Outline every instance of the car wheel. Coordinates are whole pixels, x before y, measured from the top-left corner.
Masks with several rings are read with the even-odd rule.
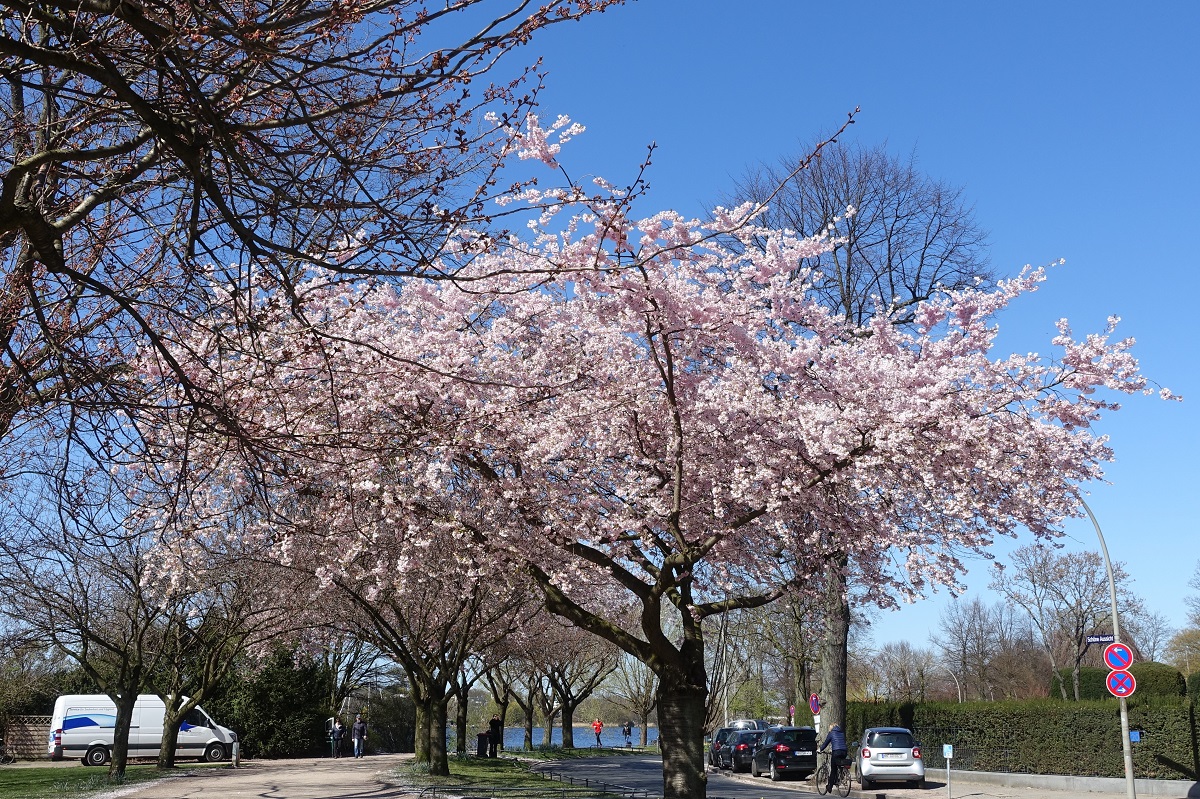
[[[770,777],[772,781],[778,782],[782,780],[782,773],[778,769],[775,761],[773,759],[770,763]]]
[[[863,777],[865,778],[860,778],[860,786],[863,791],[868,791],[873,789],[874,785],[873,780]]]
[[[921,789],[925,789],[925,780],[923,777],[918,779],[910,781],[910,786],[916,788]]]
[[[218,762],[225,759],[225,751],[223,746],[218,743],[212,743],[205,749],[204,760],[208,762]]]
[[[91,766],[104,766],[109,760],[109,752],[107,748],[102,746],[95,746],[88,750],[84,758],[84,765]]]
[[[758,763],[756,759],[752,759],[750,766],[751,775],[756,778],[761,776],[761,772],[759,768]]]

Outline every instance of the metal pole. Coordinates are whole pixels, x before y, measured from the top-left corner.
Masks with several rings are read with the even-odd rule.
[[[1121,643],[1119,624],[1115,579],[1105,541],[1096,517],[1083,499],[1079,496],[1079,501],[1090,519],[1098,536],[1102,553],[1107,571],[1110,593],[1114,640]],[[1128,799],[1136,799],[1131,744],[1130,740],[1127,702],[1125,697],[1119,697],[1123,755]]]

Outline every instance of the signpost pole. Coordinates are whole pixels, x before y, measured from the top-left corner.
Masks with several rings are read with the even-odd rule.
[[[1097,520],[1087,503],[1080,496],[1079,501],[1092,522],[1098,536],[1107,572],[1110,593],[1114,640],[1120,642],[1121,638],[1119,628],[1116,588],[1114,575],[1104,538]],[[1119,698],[1122,745],[1126,778],[1127,799],[1136,799],[1127,704],[1125,696]]]
[[[952,799],[951,780],[951,761],[953,757],[953,744],[943,744],[943,754],[946,761],[946,775],[947,799]]]

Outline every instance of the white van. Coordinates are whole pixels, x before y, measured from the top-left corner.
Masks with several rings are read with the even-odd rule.
[[[109,761],[114,738],[116,706],[108,695],[65,695],[57,698],[54,706],[48,744],[48,756],[54,760],[80,758],[85,765],[102,766]],[[215,723],[200,706],[188,713],[181,725],[176,748],[176,757],[195,757],[214,762],[229,758],[237,738],[236,733]],[[138,695],[134,706],[129,739],[129,757],[157,758],[161,748],[165,707],[163,700],[156,695]]]

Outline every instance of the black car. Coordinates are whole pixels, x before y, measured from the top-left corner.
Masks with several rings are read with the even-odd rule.
[[[708,761],[709,765],[718,766],[718,757],[727,739],[734,729],[730,727],[724,727],[719,729],[714,733],[709,747],[708,756]]]
[[[750,765],[751,774],[756,777],[767,771],[775,782],[791,774],[802,780],[817,769],[817,734],[813,727],[774,727],[767,730],[754,751]]]
[[[728,768],[735,772],[741,772],[748,771],[755,748],[765,734],[765,730],[753,729],[741,729],[734,732],[728,737],[718,755],[717,765],[721,768]]]

